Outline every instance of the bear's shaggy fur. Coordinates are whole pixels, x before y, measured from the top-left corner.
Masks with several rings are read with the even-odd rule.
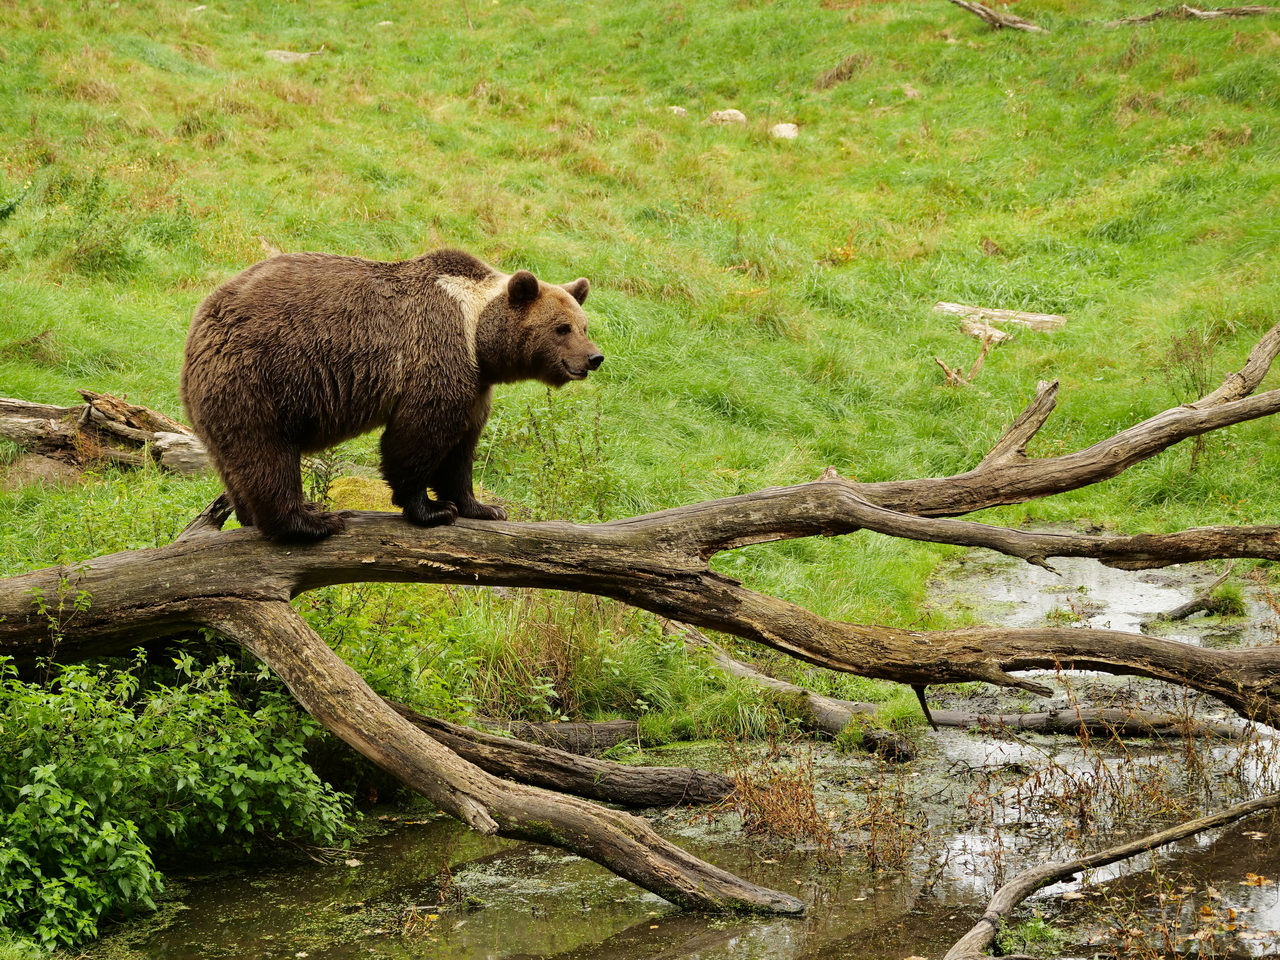
[[[382,472],[407,520],[426,526],[450,523],[457,517],[506,519],[503,510],[477,502],[472,487],[473,452],[489,414],[493,384],[535,378],[555,387],[584,378],[605,359],[586,334],[587,320],[581,307],[590,289],[586,278],[561,286],[543,283],[526,270],[505,276],[471,255],[455,250],[440,250],[398,263],[315,253],[283,254],[254,265],[220,286],[198,306],[187,341],[181,393],[191,421],[210,452],[241,522],[278,541],[302,542],[320,539],[343,529],[343,518],[304,501],[299,458],[383,425]]]

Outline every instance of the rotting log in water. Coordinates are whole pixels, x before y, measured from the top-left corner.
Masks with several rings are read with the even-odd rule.
[[[591,722],[561,722],[497,721],[480,719],[479,724],[483,728],[505,733],[522,740],[584,756],[597,756],[624,743],[639,743],[639,727],[636,721],[618,720]]]
[[[548,746],[481,732],[468,727],[425,716],[402,705],[391,703],[392,708],[414,725],[468,761],[497,776],[590,799],[632,807],[645,807],[713,803],[727,799],[733,790],[733,779],[718,773],[682,767],[653,767],[629,765],[586,757]]]
[[[1203,720],[1192,717],[1126,708],[1073,707],[1050,711],[1002,714],[932,708],[930,714],[936,728],[980,729],[1129,738],[1172,738],[1203,737],[1224,740],[1241,740],[1253,735],[1247,725]],[[832,736],[837,736],[856,718],[872,719],[880,705],[828,697],[764,674],[752,666],[734,658],[694,628],[666,621],[671,632],[683,634],[691,645],[708,651],[717,667],[730,674],[785,695],[803,700],[804,724]],[[913,760],[919,751],[909,738],[867,725],[860,734],[868,749],[893,761]]]
[[[1205,399],[1158,414],[1082,451],[1045,459],[1028,458],[1024,449],[1052,412],[1057,385],[1041,384],[1034,399],[975,469],[952,477],[863,484],[827,473],[818,481],[592,525],[463,521],[448,527],[418,528],[391,514],[348,512],[348,531],[308,547],[284,546],[264,540],[252,529],[221,531],[228,512],[221,497],[169,546],[125,552],[0,580],[0,651],[25,664],[45,657],[64,662],[123,652],[149,639],[206,627],[237,641],[277,671],[305,707],[337,735],[446,810],[482,832],[550,843],[581,854],[681,905],[702,909],[797,912],[799,900],[743,882],[680,851],[633,817],[488,774],[403,719],[330,651],[289,606],[290,598],[315,587],[366,580],[566,589],[613,598],[675,620],[757,641],[812,665],[915,685],[978,680],[1045,694],[1045,687],[1010,672],[1033,669],[1087,669],[1153,678],[1214,695],[1245,718],[1280,727],[1280,647],[1227,652],[1122,632],[1058,628],[919,631],[830,620],[794,604],[752,591],[708,567],[713,554],[754,544],[810,536],[834,536],[864,529],[912,539],[989,547],[1045,566],[1053,556],[1091,556],[1115,567],[1154,567],[1196,559],[1239,557],[1280,559],[1280,527],[1212,527],[1171,534],[1105,538],[1031,533],[948,519],[986,507],[1017,503],[1101,482],[1187,438],[1280,411],[1280,390],[1253,395],[1280,348],[1279,326],[1262,337],[1245,366]]]

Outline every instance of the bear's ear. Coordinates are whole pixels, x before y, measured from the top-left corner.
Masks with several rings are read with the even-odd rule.
[[[508,285],[508,296],[510,304],[517,307],[527,305],[536,300],[539,294],[539,281],[530,271],[522,270],[511,276]]]
[[[588,279],[584,278],[579,278],[571,283],[563,285],[565,289],[580,305],[584,303],[589,293],[590,287],[590,283]]]

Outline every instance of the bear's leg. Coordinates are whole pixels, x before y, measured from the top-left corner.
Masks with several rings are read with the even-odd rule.
[[[280,542],[301,543],[318,541],[344,529],[345,523],[342,518],[304,500],[303,496],[299,450],[276,443],[264,441],[250,446],[251,470],[236,480],[231,495],[237,507],[238,519],[245,511],[254,525],[269,539]]]
[[[434,526],[452,524],[459,514],[453,503],[440,500],[432,500],[427,493],[428,480],[438,463],[438,456],[433,456],[432,450],[439,445],[412,416],[399,415],[389,423],[381,439],[382,473],[392,492],[392,503],[402,509],[406,520],[420,526]]]
[[[500,507],[483,504],[474,497],[473,468],[475,451],[483,424],[465,433],[461,441],[445,456],[428,483],[440,500],[452,502],[456,507],[458,517],[485,520],[507,520],[507,513]]]

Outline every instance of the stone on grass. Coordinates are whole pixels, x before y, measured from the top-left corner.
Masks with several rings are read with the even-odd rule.
[[[686,108],[674,105],[668,108],[673,115],[677,117],[683,117],[687,116],[688,112]]]
[[[713,112],[708,118],[708,122],[715,124],[728,124],[732,123],[743,124],[747,123],[747,117],[741,111],[734,109],[727,109]]]
[[[770,135],[775,138],[782,139],[796,139],[799,135],[799,126],[793,123],[779,123],[770,128]]]

